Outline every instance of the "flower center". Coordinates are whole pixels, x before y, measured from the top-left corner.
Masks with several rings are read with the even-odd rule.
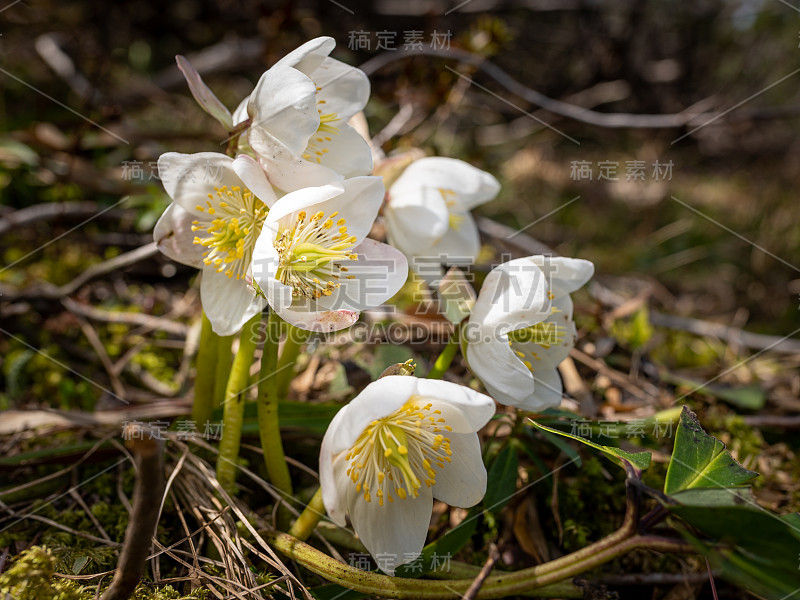
[[[340,120],[337,113],[324,113],[326,100],[322,99],[317,99],[318,111],[320,118],[320,123],[316,133],[309,141],[305,151],[302,155],[302,158],[308,161],[314,160],[318,163],[320,163],[325,154],[329,153],[328,142],[332,141],[331,135],[339,134],[339,128],[332,124]],[[317,86],[317,94],[322,88]]]
[[[254,244],[261,230],[269,208],[247,188],[224,186],[220,188],[214,187],[215,194],[209,194],[205,205],[196,205],[197,210],[208,215],[207,219],[197,219],[192,221],[192,231],[201,232],[194,237],[193,243],[207,248],[203,255],[203,261],[206,265],[213,266],[217,272],[223,273],[230,278],[241,279],[245,277],[251,259]]]
[[[549,318],[531,326],[515,330],[508,333],[509,345],[522,362],[530,371],[534,372],[533,361],[542,360],[536,352],[530,351],[526,354],[525,350],[530,348],[526,344],[535,344],[545,350],[549,350],[551,346],[558,345],[564,341],[567,329],[566,327]],[[557,307],[551,306],[551,315],[561,312]]]
[[[381,507],[386,502],[394,503],[394,494],[400,499],[419,497],[419,490],[424,482],[428,488],[436,484],[436,468],[441,470],[451,459],[450,441],[442,432],[451,432],[452,428],[447,426],[440,410],[433,410],[431,402],[423,405],[424,399],[413,395],[402,407],[387,417],[372,421],[361,434],[345,457],[349,462],[347,473],[357,492],[362,493],[365,501],[371,502],[373,492]]]
[[[293,288],[293,295],[313,299],[331,295],[334,289],[340,287],[341,273],[346,273],[348,268],[340,264],[345,261],[357,261],[357,254],[351,252],[357,238],[348,234],[345,217],[335,220],[339,212],[334,212],[326,217],[324,211],[319,211],[306,221],[306,211],[300,211],[291,227],[284,228],[275,240],[274,245],[280,258],[276,279]],[[348,279],[355,279],[354,275],[344,275]]]
[[[443,199],[448,210],[448,222],[449,228],[458,231],[463,223],[465,216],[452,210],[458,205],[455,199],[456,193],[454,190],[443,188],[437,188]]]

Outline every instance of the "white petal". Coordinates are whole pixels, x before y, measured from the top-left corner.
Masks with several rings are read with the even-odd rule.
[[[341,184],[344,191],[340,194],[331,198],[324,203],[309,209],[309,215],[318,210],[322,210],[328,215],[335,211],[339,213],[338,218],[346,218],[347,234],[356,237],[356,244],[360,244],[370,232],[382,204],[385,192],[381,177],[363,176],[344,180]]]
[[[414,205],[408,204],[402,206],[398,205],[391,199],[386,205],[384,212],[387,235],[389,242],[409,256],[432,256],[431,246],[447,232],[448,226],[448,216],[446,208],[443,202],[426,206],[421,204]],[[441,262],[437,257],[437,265]]]
[[[347,270],[346,275],[353,279],[339,279],[341,287],[335,289],[331,296],[324,296],[310,303],[326,310],[337,310],[342,309],[358,311],[381,305],[396,294],[401,289],[408,277],[408,263],[405,255],[391,246],[366,238],[352,251],[358,255],[358,261],[345,263]]]
[[[454,432],[460,434],[473,433],[482,428],[491,418],[495,412],[495,403],[491,398],[468,387],[447,381],[428,379],[419,379],[417,383],[417,394],[431,402],[433,410],[441,410],[446,425],[451,426]]]
[[[307,75],[309,75],[316,70],[335,47],[335,41],[332,37],[322,36],[311,40],[305,43],[279,60],[273,67],[278,66],[284,66],[293,67]]]
[[[534,390],[532,394],[516,404],[516,407],[522,410],[535,411],[540,411],[547,408],[556,407],[560,405],[563,394],[563,384],[556,368],[537,370],[534,382]]]
[[[223,154],[208,152],[192,154],[184,154],[169,152],[160,156],[158,160],[159,176],[168,195],[190,213],[200,216],[204,214],[196,210],[197,205],[205,205],[209,193],[213,193],[215,187],[242,185],[241,180],[233,169],[233,159]]]
[[[329,438],[329,451],[335,454],[351,448],[361,433],[373,420],[382,418],[391,414],[398,409],[416,393],[418,379],[410,376],[387,376],[369,384],[351,402],[341,409],[334,418],[325,435]]]
[[[431,517],[433,502],[431,488],[423,487],[419,489],[419,496],[415,498],[397,499],[393,502],[386,502],[380,507],[375,497],[368,504],[361,495],[352,484],[348,489],[348,506],[352,524],[361,541],[376,561],[381,569],[390,574],[394,574],[394,569],[401,565],[414,560],[421,552],[424,546]]]
[[[319,473],[323,504],[328,515],[334,523],[342,527],[346,526],[346,510],[347,488],[351,483],[346,471],[349,463],[345,459],[346,454],[340,452],[335,457],[329,448],[329,439],[326,435],[323,439],[321,447],[319,463]]]
[[[486,278],[479,294],[469,322],[489,330],[492,337],[522,327],[526,327],[545,319],[550,313],[550,301],[547,281],[541,269],[528,259],[524,258],[504,263],[492,270]]]
[[[317,102],[323,101],[319,108],[324,113],[335,113],[346,123],[352,116],[363,110],[367,103],[370,93],[370,86],[369,79],[363,71],[332,58],[326,57],[320,66],[309,75],[316,85],[320,88],[317,93]]]
[[[541,267],[545,273],[555,296],[560,296],[574,292],[590,280],[594,272],[594,265],[590,261],[564,257],[552,257],[537,255],[528,258],[535,264]]]
[[[201,281],[201,299],[203,308],[211,323],[213,331],[221,336],[231,335],[237,333],[249,319],[262,311],[266,303],[263,299],[257,298],[242,279],[238,280],[228,277],[211,269],[205,269]]]
[[[204,247],[193,243],[195,235],[191,228],[194,216],[174,202],[169,205],[156,224],[154,229],[153,236],[159,250],[168,257],[180,263],[201,269],[205,266],[203,262]]]
[[[338,133],[315,133],[310,140],[315,145],[306,149],[304,156],[311,162],[315,162],[327,167],[346,178],[367,175],[372,171],[372,152],[367,141],[348,124],[336,121],[335,125],[338,129]]]
[[[246,155],[240,155],[233,161],[232,165],[234,170],[246,187],[269,208],[278,200],[274,190],[270,184],[264,171],[255,159]]]
[[[530,395],[534,389],[534,379],[532,374],[521,362],[508,345],[507,341],[487,337],[487,341],[469,342],[467,346],[466,359],[471,371],[481,380],[492,398],[501,404],[514,405]]]
[[[311,186],[322,186],[333,182],[342,180],[344,177],[325,165],[307,161],[298,156],[294,155],[267,132],[259,132],[255,135],[260,137],[262,150],[259,154],[259,161],[265,166],[268,178],[274,187],[289,192],[296,191]],[[250,131],[248,140],[254,136]]]
[[[239,124],[243,122],[249,118],[247,110],[247,106],[249,101],[249,95],[242,100],[233,113],[232,118],[234,126]]]
[[[469,210],[494,198],[500,190],[500,184],[493,176],[460,160],[442,157],[426,157],[412,163],[392,186],[392,196],[423,190],[426,195],[441,194],[440,190],[450,190],[456,193],[452,196],[448,195],[447,199],[457,201],[461,210]]]
[[[343,194],[345,188],[341,181],[322,186],[307,187],[287,194],[281,198],[271,209],[264,224],[264,231],[271,228],[273,241],[278,232],[278,227],[280,222],[294,221],[299,211],[305,211],[309,217],[319,210],[326,210],[328,206],[332,206],[329,201]]]
[[[319,126],[319,116],[316,105],[316,87],[312,81],[302,73],[290,67],[275,66],[264,73],[249,98],[248,111],[252,121],[249,131],[248,138],[251,146],[260,156],[269,152],[268,141],[263,139],[263,134],[268,133],[288,148],[293,154],[298,155],[305,149],[309,139]]]
[[[443,258],[442,263],[450,265],[470,265],[474,263],[478,256],[480,248],[480,238],[477,226],[470,213],[466,212],[459,215],[462,219],[456,228],[450,227],[443,237],[431,246],[430,251],[435,255]]]
[[[477,434],[449,434],[450,448],[452,452],[452,463],[445,463],[444,469],[436,469],[436,481],[433,488],[433,497],[452,506],[466,508],[473,506],[482,500],[486,492],[487,480],[487,473],[483,462],[480,443]]]

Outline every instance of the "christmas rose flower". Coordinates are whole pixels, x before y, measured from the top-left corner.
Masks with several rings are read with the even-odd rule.
[[[348,516],[358,536],[382,569],[393,575],[396,567],[414,560],[423,549],[429,525],[434,498],[456,507],[468,507],[477,504],[484,497],[487,481],[477,431],[485,425],[495,412],[495,405],[491,398],[455,383],[404,376],[386,376],[370,384],[334,417],[323,439],[320,458],[320,480],[324,505],[332,520],[343,527]]]

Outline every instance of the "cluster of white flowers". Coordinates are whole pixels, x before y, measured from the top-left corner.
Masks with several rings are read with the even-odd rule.
[[[165,154],[159,159],[159,172],[172,202],[154,229],[159,249],[176,261],[202,269],[201,299],[215,333],[230,336],[267,305],[285,320],[301,328],[330,331],[353,325],[362,310],[384,303],[402,287],[408,275],[408,259],[435,257],[438,265],[472,263],[480,251],[479,232],[469,210],[496,197],[501,186],[494,177],[460,160],[439,157],[419,158],[406,167],[386,193],[382,177],[374,176],[370,145],[348,122],[366,106],[370,84],[364,72],[329,57],[335,40],[323,36],[302,45],[265,72],[249,96],[230,114],[183,58],[178,60],[196,100],[231,132],[236,158],[217,153]],[[495,401],[529,411],[559,405],[563,391],[556,368],[574,346],[576,333],[570,294],[590,279],[594,266],[586,260],[534,256],[505,262],[489,273],[474,303],[466,329],[477,335],[462,340],[468,365],[491,396],[453,383],[402,376],[385,377],[371,384],[336,415],[322,441],[320,476],[324,504],[333,521],[345,526],[347,517],[371,554],[393,554],[395,566],[413,560],[424,545],[434,498],[455,506],[469,507],[481,501],[487,485],[477,432],[495,413]],[[366,238],[382,206],[389,245]],[[209,165],[220,175],[209,181]]]

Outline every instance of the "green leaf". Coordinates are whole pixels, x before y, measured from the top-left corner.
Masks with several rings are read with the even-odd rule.
[[[748,487],[737,487],[733,488],[696,488],[684,490],[673,494],[670,497],[681,504],[700,507],[741,506],[754,505],[756,501],[751,489]]]
[[[72,566],[72,570],[74,575],[78,575],[86,566],[90,562],[90,558],[87,556],[83,556],[76,558]]]
[[[496,513],[504,507],[515,493],[518,471],[518,458],[516,450],[512,445],[508,443],[498,454],[492,462],[487,474],[487,489],[483,504],[488,510]]]
[[[647,469],[650,465],[651,457],[651,452],[639,452],[633,453],[611,446],[604,446],[593,442],[584,438],[542,425],[532,420],[529,420],[532,425],[541,430],[569,438],[578,441],[598,450],[624,468],[627,464],[640,471]]]
[[[664,490],[668,495],[685,489],[698,488],[724,488],[744,484],[759,475],[746,469],[736,461],[726,449],[725,444],[704,432],[695,414],[684,406],[677,430],[673,453],[668,468]]]
[[[688,532],[682,532],[709,560],[722,577],[765,598],[780,600],[800,588],[800,573],[797,562],[800,551],[800,529],[794,515],[787,515],[790,519],[773,514],[757,505],[748,488],[699,488],[676,493],[671,497],[681,503],[669,507],[670,511],[716,542],[716,546],[698,540]]]

